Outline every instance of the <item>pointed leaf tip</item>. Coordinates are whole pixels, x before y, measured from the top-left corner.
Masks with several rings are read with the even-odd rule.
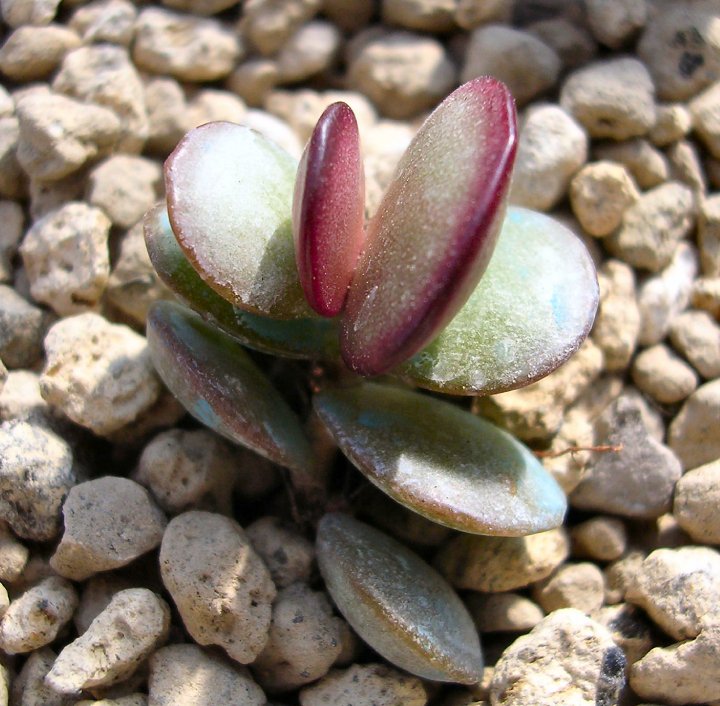
[[[342,101],[329,105],[320,118],[302,156],[295,185],[293,205],[293,229],[298,270],[302,286],[308,303],[320,315],[332,317],[340,313],[346,300],[348,288],[364,241],[364,177],[357,122],[352,109]]]
[[[375,217],[370,221],[365,248],[352,281],[341,326],[341,350],[348,367],[363,375],[378,375],[401,363],[429,343],[467,300],[488,264],[503,219],[517,143],[517,121],[514,102],[506,86],[492,77],[482,77],[464,84],[443,101],[421,127],[398,166],[397,175],[389,187]]]

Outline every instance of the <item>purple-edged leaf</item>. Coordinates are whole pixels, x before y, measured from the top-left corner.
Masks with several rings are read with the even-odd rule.
[[[466,83],[450,95],[426,120],[407,150],[373,220],[369,224],[366,245],[351,284],[341,327],[341,352],[350,369],[369,376],[385,372],[421,349],[442,329],[469,297],[490,259],[503,218],[517,142],[517,121],[513,99],[505,85],[492,78],[486,76]]]
[[[425,348],[393,371],[415,385],[450,394],[492,394],[524,386],[552,372],[576,351],[591,329],[599,301],[597,277],[591,257],[580,239],[567,228],[549,216],[522,208],[509,207],[494,255],[483,277],[467,302],[440,334]]]
[[[351,109],[346,103],[338,102],[329,106],[321,116],[303,153],[295,186],[293,206],[293,228],[298,269],[302,286],[310,306],[321,315],[331,317],[340,313],[346,300],[348,288],[364,241],[364,178],[357,122]]]
[[[144,221],[145,242],[151,261],[163,282],[186,304],[247,346],[265,353],[291,358],[329,360],[336,361],[339,357],[336,322],[317,317],[306,319],[279,320],[251,313],[233,306],[205,283],[185,257],[170,227],[165,204],[159,204],[147,212]]]
[[[313,468],[312,452],[299,420],[269,381],[235,340],[203,321],[197,314],[173,302],[155,302],[148,313],[147,336],[153,362],[160,376],[170,390],[192,415],[207,426],[231,440],[253,450],[274,462],[304,474]]]
[[[206,283],[232,304],[255,313],[282,319],[311,316],[300,285],[295,262],[291,221],[293,187],[297,166],[296,160],[252,129],[226,122],[213,122],[189,131],[165,163],[165,176],[169,215],[172,228],[185,255]]]
[[[327,588],[338,608],[361,638],[390,662],[411,673],[429,680],[470,684],[478,683],[482,675],[483,662],[478,633],[465,606],[447,582],[439,573],[406,547],[377,530],[346,515],[329,513],[319,523],[316,545],[318,564]]]
[[[534,533],[560,525],[566,509],[566,498],[558,484],[528,449],[507,433],[484,420],[450,403],[412,391],[374,383],[365,383],[356,387],[323,391],[314,397],[315,410],[343,452],[369,480],[399,503],[435,522],[468,533],[514,536]]]

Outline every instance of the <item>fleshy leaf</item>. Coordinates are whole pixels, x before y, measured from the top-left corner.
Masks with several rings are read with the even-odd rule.
[[[510,536],[530,534],[561,525],[566,508],[566,499],[560,487],[529,450],[508,434],[486,421],[452,404],[413,391],[372,383],[356,387],[323,391],[314,398],[315,409],[342,450],[370,481],[401,504],[435,522],[468,533]]]
[[[521,208],[510,207],[492,259],[482,279],[466,304],[432,343],[394,371],[415,385],[450,394],[492,394],[526,385],[548,374],[565,362],[578,348],[591,329],[599,301],[599,293],[595,268],[585,247],[571,231],[548,216]]]
[[[296,268],[291,223],[292,196],[297,164],[292,157],[252,129],[226,122],[212,122],[189,131],[164,164],[169,217],[173,230],[184,253],[205,282],[234,305],[254,313],[282,319],[310,316],[310,310],[305,301]]]
[[[362,375],[377,375],[406,360],[430,342],[466,301],[489,262],[503,218],[517,142],[517,123],[513,99],[505,85],[487,76],[465,83],[440,104],[421,127],[401,161],[396,174],[368,228],[367,241],[350,288],[341,327],[341,353],[349,367]]]
[[[147,321],[147,336],[153,362],[159,374],[169,389],[192,415],[207,426],[229,439],[253,450],[272,461],[305,474],[313,467],[311,448],[299,420],[269,381],[235,340],[203,321],[197,314],[175,303],[160,300],[151,306]]]
[[[346,300],[348,289],[364,240],[364,177],[357,122],[351,109],[346,103],[338,102],[329,106],[319,119],[302,156],[295,186],[293,206],[293,229],[298,270],[305,295],[311,307],[320,315],[332,317],[340,313]]]
[[[331,514],[323,517],[318,527],[317,542],[317,555],[319,567],[327,588],[338,608],[361,638],[393,664],[423,678],[438,681],[472,684],[480,680],[483,668],[479,637],[468,611],[444,578],[415,554],[398,542],[369,526],[343,514]]]
[[[151,261],[163,282],[190,307],[248,346],[262,352],[285,357],[307,359],[337,360],[339,356],[336,323],[320,318],[284,320],[272,319],[245,311],[234,306],[218,294],[203,281],[185,257],[171,229],[165,205],[159,204],[146,214],[144,222],[145,241]]]

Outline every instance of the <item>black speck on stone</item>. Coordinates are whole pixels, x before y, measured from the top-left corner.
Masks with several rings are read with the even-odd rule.
[[[625,683],[625,677],[626,659],[622,650],[617,645],[609,648],[604,652],[598,681],[596,691],[595,706],[615,706],[618,702],[620,692]]]
[[[689,78],[696,70],[704,64],[704,57],[700,54],[699,54],[686,51],[682,53],[678,65],[679,74],[685,78]]]

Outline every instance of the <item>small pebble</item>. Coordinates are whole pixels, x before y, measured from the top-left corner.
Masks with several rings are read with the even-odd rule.
[[[87,313],[64,319],[53,325],[45,338],[46,365],[40,381],[42,396],[54,407],[59,409],[73,421],[100,435],[111,433],[130,423],[155,403],[160,392],[160,384],[151,363],[145,338],[123,325],[109,323],[97,314]]]
[[[297,582],[309,582],[315,557],[314,545],[300,533],[297,527],[276,517],[266,516],[260,518],[247,527],[246,533],[253,547],[269,569],[271,577],[277,588],[285,588]]]
[[[2,226],[0,230],[0,282],[7,282],[13,279],[13,267],[12,262],[23,234],[23,227],[25,219],[22,207],[18,203],[8,200],[0,200],[0,222]]]
[[[266,696],[245,668],[232,664],[218,655],[209,653],[194,644],[172,644],[157,650],[150,659],[149,692],[149,703],[153,706],[215,706],[221,704],[236,704],[240,706],[266,706]]]
[[[626,550],[628,539],[625,524],[618,518],[607,516],[596,516],[577,525],[572,528],[570,534],[573,550],[573,555],[592,558],[598,561],[613,561],[621,557]]]
[[[623,371],[628,365],[634,353],[640,329],[640,314],[636,297],[635,274],[632,268],[619,260],[607,259],[598,270],[598,277],[600,288],[601,307],[597,315],[592,333],[593,341],[603,350],[605,370],[610,372]]]
[[[117,573],[106,572],[91,577],[83,583],[82,591],[79,604],[73,616],[73,621],[78,635],[85,633],[95,619],[110,603],[115,594],[120,591],[135,587],[131,581],[125,576]]]
[[[720,622],[720,553],[708,547],[685,546],[677,549],[662,548],[652,552],[643,562],[628,589],[625,599],[643,608],[654,622],[677,641],[696,637],[705,629]]]
[[[48,77],[58,66],[67,52],[81,45],[81,40],[75,32],[60,25],[50,25],[43,27],[24,26],[17,29],[6,39],[0,50],[0,70],[13,81],[36,81]]]
[[[26,173],[20,165],[17,156],[20,136],[19,119],[15,116],[0,117],[0,196],[4,198],[18,199],[25,196],[27,189],[27,178]]]
[[[42,354],[42,343],[46,328],[49,323],[47,313],[41,309],[32,305],[9,286],[0,285],[0,352],[4,365],[10,368],[31,368],[38,362]]]
[[[301,706],[326,706],[331,703],[335,706],[395,706],[399,704],[406,706],[426,706],[428,699],[426,691],[421,680],[383,665],[384,664],[352,665],[348,670],[334,670],[316,684],[301,690],[299,698]]]
[[[277,85],[279,78],[279,69],[276,62],[270,59],[260,58],[252,58],[243,62],[230,74],[225,83],[228,89],[235,93],[247,104],[254,107],[261,107],[265,104],[265,100],[271,90]]]
[[[329,599],[323,592],[313,591],[304,583],[295,583],[279,591],[273,604],[272,621],[267,642],[263,650],[253,663],[253,672],[262,687],[272,693],[290,691],[321,678],[328,672],[341,652],[342,620],[334,616]]]
[[[96,307],[106,287],[110,269],[109,262],[108,239],[111,222],[101,210],[81,202],[71,202],[37,221],[30,229],[23,240],[20,250],[29,278],[32,297],[37,301],[48,304],[57,313],[62,316],[78,313]]]
[[[712,379],[720,376],[720,327],[707,312],[690,310],[680,314],[670,323],[669,336],[673,346],[705,379]]]
[[[703,274],[709,277],[720,277],[720,194],[716,194],[700,200],[698,223],[698,243],[700,254],[700,263]]]
[[[685,184],[695,191],[698,195],[707,191],[707,182],[696,145],[687,140],[679,140],[666,148],[666,154],[669,162],[671,179]]]
[[[50,561],[52,568],[61,575],[76,581],[81,581],[100,571],[105,571],[123,566],[157,546],[161,541],[165,525],[164,515],[153,503],[147,491],[135,482],[126,478],[107,476],[79,484],[72,488],[63,505],[65,531]]]
[[[291,3],[272,3],[261,0],[252,0],[246,3],[243,13],[243,31],[245,36],[249,41],[261,54],[266,56],[275,54],[301,25],[313,18],[323,4],[321,0],[297,0]],[[348,0],[343,3],[343,10],[347,6]]]
[[[0,519],[5,520],[18,537],[38,541],[53,540],[60,529],[60,510],[65,497],[78,478],[71,447],[61,438],[47,429],[22,421],[9,421],[0,426]]]
[[[294,83],[306,80],[315,75],[330,70],[340,48],[341,36],[336,26],[326,21],[314,20],[304,25],[294,34],[290,38],[277,55],[278,83]]]
[[[588,141],[584,130],[560,107],[548,104],[539,104],[531,107],[526,111],[521,128],[513,179],[509,198],[512,203],[536,210],[549,210],[565,195],[570,178],[583,166],[587,158]]]
[[[41,26],[46,25],[54,19],[60,0],[3,0],[0,6],[2,11],[2,17],[6,24],[14,28],[24,25],[28,25]]]
[[[11,703],[15,706],[75,706],[75,700],[57,693],[45,683],[45,677],[50,670],[57,656],[54,651],[47,647],[31,652],[17,676],[13,681],[11,691]]]
[[[553,87],[557,81],[561,66],[560,57],[553,49],[536,36],[529,32],[497,24],[488,24],[473,31],[469,38],[461,78],[462,83],[482,75],[491,75],[506,83],[519,106],[524,105],[536,96]]]
[[[625,657],[605,627],[572,607],[552,612],[528,634],[517,639],[503,653],[496,665],[490,685],[491,703],[495,706],[553,706],[563,704],[578,706],[593,706],[616,703],[620,691],[625,681]]]
[[[454,13],[457,3],[452,1],[444,0],[424,0],[420,2],[413,0],[383,0],[382,7],[382,18],[384,23],[401,26],[407,29],[429,32],[446,32],[455,28]]]
[[[585,231],[596,237],[604,237],[614,231],[621,223],[623,214],[627,208],[638,200],[640,194],[632,176],[623,165],[607,161],[598,161],[587,165],[577,172],[571,181],[569,195],[573,211]]]
[[[693,193],[687,186],[678,182],[668,182],[644,194],[624,212],[622,226],[605,240],[611,253],[634,267],[658,272],[670,263],[678,243],[689,234],[694,224],[695,207]]]
[[[569,552],[569,540],[563,527],[523,537],[495,537],[464,534],[457,536],[444,545],[436,555],[435,566],[455,588],[494,593],[503,592],[523,587],[547,577],[564,562]]]
[[[694,308],[705,310],[720,321],[720,277],[700,277],[692,283],[690,302]]]
[[[604,45],[613,49],[619,49],[631,39],[639,30],[643,28],[647,19],[648,11],[646,0],[586,0],[587,22],[596,39]]]
[[[655,632],[652,626],[642,612],[636,607],[627,603],[621,603],[617,605],[606,606],[594,612],[591,617],[609,630],[614,641],[624,652],[628,665],[631,665],[650,651],[656,645]]]
[[[174,601],[188,632],[201,645],[220,645],[235,661],[245,664],[252,662],[262,650],[268,638],[271,618],[271,607],[276,591],[268,570],[254,550],[241,527],[231,519],[207,512],[191,511],[175,517],[167,526],[160,550],[160,564],[163,582]]]
[[[384,116],[397,119],[407,119],[433,107],[452,90],[456,82],[456,70],[441,44],[435,39],[404,32],[392,32],[367,41],[350,61],[348,72],[348,86],[366,95]]]
[[[83,690],[99,686],[114,684],[131,676],[142,662],[167,636],[170,620],[170,611],[166,603],[153,592],[142,588],[134,588],[117,593],[105,610],[97,616],[85,633],[62,649],[45,680],[50,687],[61,694],[75,694]]]
[[[638,55],[648,68],[653,77],[660,99],[667,101],[682,101],[689,98],[717,78],[720,67],[720,41],[717,30],[717,9],[712,1],[699,3],[675,2],[655,6],[637,46]]]
[[[181,81],[194,82],[218,80],[229,75],[241,55],[242,49],[238,36],[214,19],[204,19],[176,13],[156,7],[147,7],[139,13],[135,27],[135,39],[132,52],[133,59],[139,68],[154,74],[169,75]]]
[[[711,462],[693,469],[684,474],[677,484],[675,490],[673,514],[684,531],[688,533],[693,540],[699,543],[720,545],[720,518],[716,509],[720,506],[720,459]]]
[[[187,103],[185,93],[176,79],[165,77],[156,77],[148,80],[145,84],[145,102],[149,124],[146,148],[148,152],[165,155],[171,152],[190,127],[190,120],[187,114]]]
[[[671,422],[668,432],[668,444],[681,461],[685,469],[690,469],[712,461],[720,457],[720,436],[717,432],[717,425],[720,418],[720,380],[715,380],[704,384],[695,390],[687,399],[681,409]]]
[[[157,198],[162,176],[161,164],[143,157],[128,155],[114,155],[92,169],[88,178],[86,197],[88,203],[103,210],[116,227],[127,229],[135,225],[154,204]]]
[[[557,53],[565,69],[572,69],[589,62],[596,54],[598,49],[597,44],[591,35],[583,28],[561,16],[554,16],[533,23],[527,26],[527,30],[534,34]]]
[[[720,80],[692,100],[688,106],[692,115],[694,130],[714,158],[720,158]]]
[[[644,135],[653,127],[656,120],[653,82],[644,65],[634,58],[620,58],[593,63],[577,70],[566,79],[561,90],[560,105],[582,125],[593,138],[610,138],[614,140],[621,140]]]
[[[641,566],[645,558],[645,553],[639,550],[633,549],[620,559],[607,566],[604,572],[605,578],[605,602],[610,605],[619,603],[624,601],[629,586],[634,582],[634,578]]]
[[[69,19],[68,25],[78,33],[86,44],[93,43],[109,43],[128,47],[134,37],[135,23],[137,16],[137,8],[128,0],[97,0],[86,5],[78,7]]]
[[[27,547],[16,539],[10,531],[6,523],[2,522],[0,525],[0,581],[4,583],[13,583],[19,578],[26,566],[29,555],[29,551]]]
[[[686,106],[682,103],[661,103],[656,106],[656,122],[648,136],[651,142],[657,147],[665,147],[685,137],[690,131],[692,127],[692,116]]]
[[[619,450],[596,454],[586,475],[570,496],[570,502],[574,507],[640,518],[654,518],[670,509],[674,487],[682,472],[680,461],[671,450],[652,436],[643,418],[641,402],[627,395],[622,395],[609,406],[596,422],[596,443],[615,447]]]
[[[465,601],[468,609],[478,630],[482,634],[490,632],[525,632],[530,630],[542,620],[544,616],[543,610],[533,601],[516,593],[504,593],[484,594],[473,592],[466,596]]]
[[[618,142],[602,142],[594,145],[594,154],[597,159],[617,162],[625,166],[631,174],[641,189],[646,190],[662,184],[669,178],[670,169],[668,161],[664,154],[642,137]]]
[[[660,404],[674,404],[684,401],[697,387],[699,380],[693,368],[689,365],[664,344],[656,344],[637,355],[632,364],[632,377],[635,384],[641,391],[649,395]]]
[[[696,639],[667,647],[656,647],[632,666],[630,673],[630,685],[641,698],[662,700],[665,704],[681,706],[688,704],[708,703],[720,693],[720,672],[717,667],[720,660],[720,625],[703,631]]]
[[[193,94],[187,106],[188,128],[196,127],[205,123],[215,121],[223,121],[239,123],[243,123],[247,112],[247,107],[240,97],[229,91],[212,89],[203,89]]]
[[[45,646],[54,641],[60,630],[69,622],[78,603],[77,593],[70,582],[60,577],[49,577],[26,591],[12,602],[0,622],[0,646],[7,654],[15,654],[29,652]]]
[[[575,608],[587,614],[599,609],[603,605],[604,597],[604,580],[602,572],[595,564],[587,562],[581,563],[567,563],[560,567],[554,574],[539,582],[533,588],[533,598],[547,614],[562,608]]]

